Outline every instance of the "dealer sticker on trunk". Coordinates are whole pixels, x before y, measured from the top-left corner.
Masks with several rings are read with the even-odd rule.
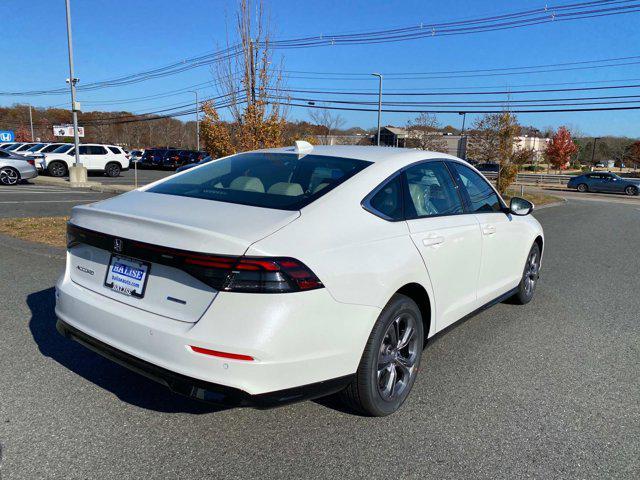
[[[150,265],[149,263],[117,255],[113,255],[111,258],[105,281],[105,286],[117,292],[127,295],[142,298],[145,290],[147,277]]]

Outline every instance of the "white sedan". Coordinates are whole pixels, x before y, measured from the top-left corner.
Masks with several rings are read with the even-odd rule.
[[[115,198],[74,208],[68,227],[67,267],[56,287],[58,330],[101,354],[161,382],[175,391],[212,403],[263,408],[339,392],[352,408],[367,415],[382,416],[396,411],[406,399],[416,379],[422,351],[427,339],[455,322],[509,296],[519,303],[529,303],[536,288],[544,241],[541,225],[530,215],[534,205],[516,197],[508,207],[488,181],[469,164],[451,155],[415,150],[357,146],[316,147],[297,141],[297,146],[244,153],[213,161]]]

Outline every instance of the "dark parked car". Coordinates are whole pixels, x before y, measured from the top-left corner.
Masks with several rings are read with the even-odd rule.
[[[162,168],[164,158],[169,154],[177,150],[171,149],[146,149],[139,162],[139,166],[149,168]]]
[[[482,164],[477,164],[476,167],[480,172],[491,172],[498,173],[499,171],[499,164],[497,163],[480,163]]]
[[[169,169],[176,169],[183,166],[197,163],[206,156],[206,153],[192,150],[172,150],[166,154],[162,161],[162,167]]]
[[[600,192],[623,193],[631,196],[636,195],[640,192],[640,179],[632,178],[624,178],[609,172],[593,172],[574,177],[570,179],[567,185],[568,188],[574,188],[580,192]]]
[[[197,166],[207,163],[208,163],[214,159],[208,155],[198,162],[197,163],[189,164],[179,167],[175,172],[179,172],[190,169]]]

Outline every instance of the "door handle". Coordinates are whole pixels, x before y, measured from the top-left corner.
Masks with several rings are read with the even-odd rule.
[[[485,235],[492,235],[496,233],[496,227],[493,225],[484,225],[482,228],[482,233]]]
[[[430,236],[423,239],[422,241],[424,246],[433,246],[438,245],[444,243],[445,240],[443,236],[439,236],[435,235],[434,236]]]

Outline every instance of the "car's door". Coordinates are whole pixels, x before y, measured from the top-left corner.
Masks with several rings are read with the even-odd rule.
[[[79,145],[79,159],[83,166],[89,170],[95,170],[95,167],[93,163],[93,156],[91,153],[91,146],[87,145]]]
[[[605,188],[603,175],[598,173],[599,174],[592,174],[588,175],[588,185],[589,191],[598,192],[605,191]]]
[[[609,173],[604,173],[606,174],[602,174],[602,191],[607,192],[620,192],[624,190],[622,186],[622,182],[620,182],[616,176]]]
[[[506,207],[497,193],[485,178],[468,166],[460,162],[449,161],[448,164],[453,172],[460,191],[465,201],[468,210],[474,214],[480,226],[482,242],[482,259],[478,278],[477,291],[479,305],[485,304],[505,293],[516,286],[521,278],[525,260],[526,251],[530,246],[525,245],[527,241],[525,230],[520,227],[516,219],[508,213]]]
[[[481,238],[478,221],[475,215],[466,213],[464,209],[463,202],[449,170],[444,161],[435,160],[422,162],[409,167],[404,171],[405,191],[405,217],[409,228],[411,239],[422,256],[431,281],[435,299],[436,315],[436,327],[439,331],[477,308],[476,288],[481,258]]]

